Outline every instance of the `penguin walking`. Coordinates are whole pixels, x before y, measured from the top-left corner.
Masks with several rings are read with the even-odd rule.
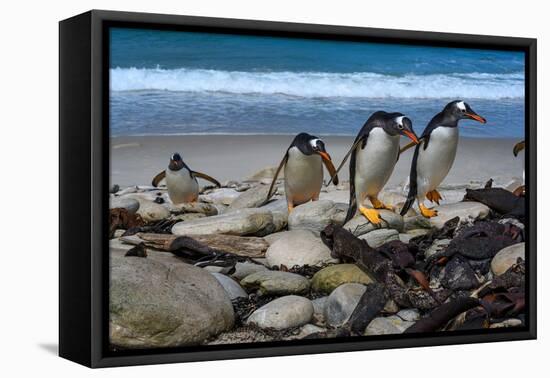
[[[218,187],[222,185],[216,180],[210,176],[199,172],[193,171],[187,166],[178,153],[174,153],[171,157],[167,169],[161,172],[154,177],[152,184],[154,187],[158,187],[159,183],[165,178],[169,197],[174,204],[194,202],[197,201],[199,193],[199,187],[197,178],[201,178],[209,181]]]
[[[347,159],[351,156],[349,168],[350,176],[350,193],[349,206],[345,221],[349,221],[358,210],[373,224],[377,224],[381,222],[378,209],[392,209],[378,200],[378,195],[389,179],[393,171],[399,156],[400,136],[403,135],[418,143],[417,137],[413,130],[411,121],[401,113],[390,113],[383,111],[377,111],[370,116],[359,132],[351,148],[348,152],[337,170],[341,169]],[[368,198],[373,206],[373,209],[365,207],[363,202]]]
[[[273,194],[278,175],[284,166],[285,188],[285,193],[287,201],[288,211],[291,212],[295,206],[311,201],[318,201],[323,181],[323,162],[333,179],[334,184],[338,185],[338,178],[330,156],[326,151],[324,142],[317,137],[306,133],[301,133],[296,136],[287,150],[275,174],[267,195],[266,202],[270,199]]]
[[[429,218],[437,215],[437,211],[426,207],[423,202],[427,199],[438,204],[442,197],[436,189],[447,175],[453,165],[457,150],[459,135],[458,122],[463,119],[470,119],[485,124],[486,120],[475,112],[465,101],[456,100],[447,104],[443,110],[432,118],[421,136],[420,141],[416,146],[411,166],[409,188],[407,199],[401,211],[401,215],[405,215],[417,198],[422,216]]]

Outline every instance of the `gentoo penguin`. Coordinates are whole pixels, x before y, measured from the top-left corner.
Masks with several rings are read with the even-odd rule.
[[[333,179],[334,184],[338,185],[338,178],[330,156],[326,151],[325,146],[323,141],[317,137],[306,133],[301,133],[296,136],[286,152],[276,172],[267,195],[266,202],[270,199],[273,194],[276,181],[279,173],[284,165],[285,191],[287,201],[288,211],[291,212],[295,206],[302,204],[311,200],[314,201],[318,200],[323,182],[323,162]]]
[[[447,175],[453,164],[456,154],[459,136],[458,122],[463,119],[471,119],[484,124],[486,120],[473,111],[471,107],[463,101],[458,100],[448,103],[442,111],[434,116],[425,129],[415,149],[409,179],[409,192],[405,203],[401,211],[401,215],[405,214],[417,198],[422,216],[429,218],[437,215],[437,211],[426,207],[423,203],[426,197],[432,202],[439,204],[441,197],[436,189]]]
[[[355,214],[358,207],[360,212],[373,224],[379,224],[381,220],[377,209],[390,209],[378,199],[378,195],[389,179],[399,156],[400,136],[403,135],[418,143],[417,137],[413,130],[411,120],[400,113],[388,113],[384,111],[379,111],[372,114],[358,133],[353,145],[340,165],[339,170],[351,154],[350,166],[350,195],[349,206],[345,222],[351,219]],[[365,208],[364,201],[368,198],[373,205],[373,209]]]
[[[169,196],[172,202],[175,204],[197,201],[199,193],[199,187],[197,177],[202,178],[211,182],[220,188],[221,184],[217,180],[203,173],[193,171],[187,166],[178,153],[175,153],[171,156],[168,168],[155,176],[152,182],[153,187],[157,187],[162,179],[165,179]]]
[[[513,153],[515,157],[517,157],[520,151],[524,150],[525,148],[525,141],[521,141],[514,145],[513,149]],[[525,194],[525,185],[521,185],[521,186],[517,188],[513,193],[519,196],[520,195]],[[523,182],[525,182],[525,170],[523,170]]]

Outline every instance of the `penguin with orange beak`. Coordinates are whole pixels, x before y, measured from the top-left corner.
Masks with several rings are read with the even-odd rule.
[[[346,218],[346,222],[354,216],[357,210],[367,218],[372,224],[380,224],[381,220],[378,209],[391,209],[378,199],[378,195],[389,179],[393,171],[399,156],[400,144],[400,135],[410,138],[413,142],[418,143],[418,138],[413,130],[411,120],[401,113],[390,113],[383,111],[377,111],[370,116],[358,134],[351,148],[340,165],[338,171],[343,165],[351,154],[349,169],[350,175],[350,195],[349,206]],[[364,202],[368,198],[374,208],[365,207]]]
[[[311,200],[314,201],[318,200],[323,182],[323,164],[325,165],[336,186],[338,183],[338,178],[330,156],[327,152],[323,141],[317,137],[306,133],[301,133],[296,136],[286,152],[276,172],[267,195],[266,202],[270,199],[273,194],[276,181],[281,170],[284,166],[285,187],[285,191],[289,213],[296,206],[305,203]]]
[[[458,145],[459,135],[458,124],[460,120],[469,119],[485,124],[486,120],[480,116],[465,102],[461,100],[456,100],[447,104],[444,109],[433,117],[422,134],[420,143],[416,145],[409,178],[409,192],[405,203],[401,211],[401,215],[406,214],[416,200],[418,200],[420,212],[424,217],[428,218],[438,215],[436,210],[427,208],[423,203],[426,198],[432,202],[438,203],[442,198],[437,189],[449,172],[454,162]]]

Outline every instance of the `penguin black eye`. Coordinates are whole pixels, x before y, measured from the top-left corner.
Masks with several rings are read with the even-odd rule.
[[[405,129],[404,128],[404,126],[402,124],[398,124],[397,126],[399,130]]]

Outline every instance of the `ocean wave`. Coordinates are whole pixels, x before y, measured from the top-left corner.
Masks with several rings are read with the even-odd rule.
[[[396,98],[472,98],[487,99],[520,98],[524,97],[524,75],[520,73],[494,74],[490,73],[460,73],[421,75],[412,74],[400,76],[393,76],[367,72],[345,73],[301,72],[246,72],[197,69],[125,68],[111,68],[110,73],[110,87],[112,91],[132,91],[155,90],[187,92],[220,92],[240,94],[257,94],[270,95],[277,94],[309,98],[322,97]]]

